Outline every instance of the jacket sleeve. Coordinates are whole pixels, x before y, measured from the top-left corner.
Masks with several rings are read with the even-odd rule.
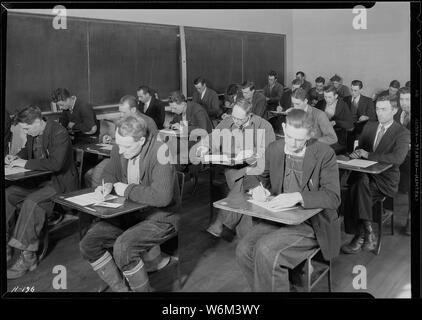
[[[266,105],[266,101],[264,97],[265,96],[258,96],[253,107],[252,112],[257,115],[261,117],[261,118],[265,118]]]
[[[207,119],[204,117],[207,116],[206,112],[200,112],[203,110],[199,111],[198,111],[193,114],[193,118],[190,122],[188,126],[188,129],[189,135],[192,130],[200,128],[206,130],[207,128]]]
[[[135,202],[146,204],[155,207],[165,207],[169,205],[173,198],[174,178],[175,176],[173,166],[170,164],[163,165],[156,161],[152,170],[152,182],[150,185],[138,184],[130,184],[126,189],[124,195],[126,199],[129,199]]]
[[[119,182],[119,180],[117,176],[117,172],[120,159],[120,156],[118,150],[119,150],[118,145],[114,145],[111,154],[110,161],[109,161],[104,169],[103,174],[104,182],[107,183],[113,183]]]
[[[219,116],[221,112],[220,111],[220,102],[217,94],[215,93],[211,95],[210,100],[211,111],[214,116]]]
[[[156,109],[157,115],[157,123],[156,123],[158,128],[162,128],[164,124],[165,118],[165,114],[164,103],[160,101],[157,100],[157,105]]]
[[[80,106],[78,118],[80,122],[75,123],[74,127],[73,128],[77,130],[81,130],[84,133],[91,131],[94,126],[96,126],[96,117],[94,112],[91,106],[89,105],[83,105],[81,106]]]
[[[321,162],[320,176],[318,190],[316,191],[312,191],[306,190],[301,193],[303,200],[303,206],[305,209],[310,208],[337,209],[340,204],[340,195],[339,172],[334,150],[330,149],[324,153]]]
[[[27,160],[29,158],[28,155],[28,147],[27,149],[28,142],[26,142],[24,147],[16,154],[16,156],[22,159]]]
[[[258,179],[266,189],[271,190],[270,171],[270,167],[271,147],[267,147],[265,153],[265,168],[261,175],[258,176]]]
[[[51,143],[47,149],[48,157],[43,159],[31,159],[26,162],[25,168],[32,170],[43,170],[47,171],[58,172],[62,170],[67,160],[67,157],[71,156],[67,151],[71,143],[70,138],[65,128],[59,126],[56,132],[51,132],[55,136],[50,141]]]
[[[370,152],[368,155],[368,160],[391,164],[396,165],[401,165],[404,161],[409,150],[410,138],[410,134],[408,130],[403,130],[396,138],[392,152],[388,153],[381,154],[374,152]]]
[[[351,112],[346,104],[345,103],[341,105],[343,106],[343,107],[337,118],[335,119],[336,123],[336,125],[346,130],[351,129],[353,129],[354,125],[353,124],[353,118]]]
[[[322,135],[322,136],[318,138],[318,141],[325,143],[330,145],[335,143],[338,141],[337,136],[325,113],[321,112],[323,113],[318,113],[317,120],[317,125],[319,125]]]
[[[369,121],[377,121],[377,118],[373,101],[369,98],[368,97],[366,104],[366,114],[369,118]]]

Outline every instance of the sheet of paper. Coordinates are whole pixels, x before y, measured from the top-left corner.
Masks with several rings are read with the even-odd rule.
[[[204,155],[204,161],[207,162],[213,162],[217,163],[226,162],[230,162],[230,158],[226,155],[225,154],[219,155],[214,155],[216,154],[210,155],[206,154],[208,155]]]
[[[102,202],[103,202],[103,199],[96,194],[95,192],[90,192],[92,193],[88,193],[77,196],[66,198],[65,200],[69,201],[76,204],[83,206],[87,206],[95,203]],[[117,196],[113,195],[107,195],[104,200],[106,201],[118,198]]]
[[[31,171],[31,170],[20,167],[14,167],[10,168],[7,166],[5,166],[5,175],[9,175]]]
[[[111,151],[113,147],[113,145],[109,144],[98,144],[98,146],[100,146],[102,150],[109,150]]]
[[[263,208],[272,212],[278,212],[292,210],[298,208],[298,206],[282,208],[280,209],[281,208],[274,209],[269,207],[269,201],[263,202],[258,201],[251,199],[248,200],[248,201]]]
[[[341,163],[346,165],[353,166],[361,168],[366,168],[377,163],[376,161],[372,161],[359,159],[354,159],[347,161],[337,160],[338,163]]]
[[[98,206],[112,208],[117,208],[123,205],[123,203],[119,203],[105,202],[97,202],[99,203],[95,203],[94,206]]]

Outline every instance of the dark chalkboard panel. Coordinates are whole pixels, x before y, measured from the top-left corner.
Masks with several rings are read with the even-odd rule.
[[[188,96],[192,96],[193,90],[195,90],[193,83],[194,79],[201,76],[207,79],[211,87],[219,93],[224,93],[229,84],[241,82],[242,78],[242,40],[236,32],[190,28],[185,27],[187,71],[187,80]]]
[[[284,75],[284,36],[272,34],[250,33],[244,35],[244,48],[243,52],[244,70],[244,80],[247,79],[255,82],[256,88],[263,88],[267,83],[268,73],[271,69],[277,72],[279,82],[283,83]]]
[[[178,27],[162,26],[149,26],[137,24],[133,24],[102,22],[89,22],[89,58],[91,93],[91,102],[96,105],[118,102],[121,97],[127,94],[136,95],[136,88],[140,85],[147,85],[159,92],[160,97],[167,97],[172,90],[179,90],[180,85],[178,52],[179,48]]]
[[[67,29],[55,30],[52,26],[52,17],[8,14],[7,21],[6,83],[6,107],[12,114],[19,107],[29,103],[37,104],[44,110],[50,110],[51,92],[57,87],[64,87],[77,94],[79,100],[88,101],[87,45],[86,22],[67,18]]]

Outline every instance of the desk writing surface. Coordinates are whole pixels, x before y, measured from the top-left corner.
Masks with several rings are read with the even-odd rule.
[[[5,179],[9,181],[16,181],[46,175],[48,175],[52,173],[52,171],[45,171],[29,170],[25,171],[19,170],[13,170],[18,168],[14,167],[14,168],[6,170],[6,167],[5,170]],[[10,174],[6,174],[10,172],[14,172]]]
[[[254,204],[248,201],[246,201],[252,197],[245,195],[236,195],[238,196],[228,197],[213,203],[214,207],[225,210],[248,215],[254,217],[290,225],[298,225],[323,210],[318,208],[314,209],[305,209],[301,207],[297,207],[297,209],[289,210],[283,210],[279,212],[272,212]]]
[[[97,154],[109,157],[111,156],[111,150],[113,146],[113,144],[109,144],[107,147],[103,144],[81,144],[74,147],[85,152]]]
[[[365,168],[353,166],[348,165],[343,162],[342,161],[347,161],[351,159],[348,156],[340,155],[338,156],[337,157],[337,163],[340,170],[341,169],[353,171],[372,174],[379,174],[387,170],[392,167],[392,164],[380,163],[378,162]],[[338,162],[339,160],[342,162]]]
[[[109,208],[91,205],[84,207],[71,202],[66,200],[66,198],[78,196],[82,194],[93,192],[96,189],[92,188],[85,189],[79,190],[65,194],[57,195],[52,198],[53,201],[67,207],[102,218],[110,218],[129,213],[141,210],[146,210],[149,206],[141,203],[137,203],[119,196],[116,198],[106,202],[115,203],[123,204],[117,208]]]

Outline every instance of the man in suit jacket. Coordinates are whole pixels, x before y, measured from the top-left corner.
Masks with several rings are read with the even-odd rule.
[[[17,220],[9,241],[9,246],[21,250],[21,255],[14,265],[7,272],[7,279],[14,279],[23,276],[26,272],[34,270],[37,265],[37,254],[41,233],[48,215],[52,213],[54,203],[50,200],[54,195],[76,190],[78,185],[78,174],[73,159],[73,153],[71,141],[66,129],[56,121],[51,120],[45,121],[42,117],[41,111],[38,107],[30,106],[19,112],[15,120],[27,135],[27,141],[25,147],[15,156],[7,155],[5,160],[6,164],[31,170],[48,171],[52,172],[51,176],[47,175],[43,177],[31,179],[21,184],[11,186],[6,189],[6,219],[8,223],[15,213],[18,202],[22,204]]]
[[[296,74],[296,79],[299,79],[300,81],[300,87],[305,90],[305,91],[308,95],[312,87],[312,84],[308,81],[305,78],[305,73],[301,71],[298,71]]]
[[[137,90],[137,94],[139,102],[138,108],[141,113],[146,115],[154,120],[158,129],[160,130],[163,129],[163,126],[165,118],[165,111],[162,103],[158,100],[155,97],[152,90],[146,86],[140,86]]]
[[[100,277],[104,281],[115,291],[130,291],[121,275],[121,270],[132,291],[146,292],[150,290],[149,281],[145,262],[142,257],[152,247],[157,246],[174,236],[177,231],[177,218],[175,214],[180,205],[180,194],[175,169],[173,165],[169,163],[163,164],[157,156],[162,145],[155,137],[148,134],[146,122],[140,117],[135,114],[125,118],[118,124],[116,132],[116,144],[112,149],[110,161],[104,171],[104,186],[98,186],[95,191],[100,198],[110,193],[113,189],[116,194],[134,202],[144,204],[149,207],[145,210],[109,219],[100,220],[93,224],[80,243],[80,250],[83,256]]]
[[[281,98],[282,97],[284,88],[282,84],[280,84],[277,80],[277,74],[275,71],[271,70],[268,74],[268,84],[264,87],[263,92],[264,96],[266,97],[267,105],[267,109],[270,110],[275,110],[278,105]]]
[[[210,88],[208,88],[205,81],[202,77],[197,77],[194,81],[195,90],[193,94],[192,101],[203,106],[208,113],[209,117],[212,121],[216,121],[220,116],[223,113],[220,107],[220,102],[218,96],[216,92]]]
[[[320,101],[315,107],[325,112],[333,127],[337,135],[338,143],[333,145],[332,146],[337,154],[346,148],[347,134],[348,131],[352,131],[354,127],[353,122],[352,114],[344,100],[339,99],[336,88],[332,85],[328,85],[324,87],[324,101]]]
[[[397,106],[394,100],[390,100],[388,96],[378,97],[376,105],[376,111],[379,122],[368,122],[365,126],[359,139],[359,144],[357,148],[350,156],[352,158],[361,158],[393,165],[391,168],[382,173],[373,175],[359,172],[352,172],[348,178],[349,192],[348,199],[351,203],[346,206],[344,223],[346,232],[356,234],[351,242],[342,246],[343,253],[357,253],[362,249],[368,251],[373,250],[376,246],[377,241],[371,225],[372,217],[372,207],[375,201],[385,196],[393,197],[397,191],[400,177],[399,167],[404,161],[409,148],[410,138],[410,134],[408,130],[393,120],[393,116],[397,111]]]
[[[252,105],[252,112],[256,115],[264,119],[268,119],[267,112],[266,104],[266,100],[265,96],[261,93],[256,91],[254,82],[246,80],[242,84],[242,93],[244,98],[249,101]]]
[[[252,220],[252,226],[240,241],[236,249],[237,260],[250,286],[253,291],[289,291],[289,269],[295,269],[315,248],[320,247],[325,259],[331,259],[338,255],[340,247],[340,222],[336,211],[340,203],[340,191],[338,170],[335,153],[328,145],[319,142],[310,138],[310,131],[313,125],[303,110],[294,109],[288,113],[283,127],[285,134],[285,140],[277,140],[270,144],[266,151],[265,160],[265,171],[259,176],[259,180],[266,189],[265,193],[276,197],[268,204],[274,208],[290,207],[300,204],[305,208],[320,208],[324,210],[299,225],[286,225],[274,223],[261,219],[253,219],[249,216],[244,215],[241,220]],[[263,193],[261,185],[251,190],[254,198]]]

